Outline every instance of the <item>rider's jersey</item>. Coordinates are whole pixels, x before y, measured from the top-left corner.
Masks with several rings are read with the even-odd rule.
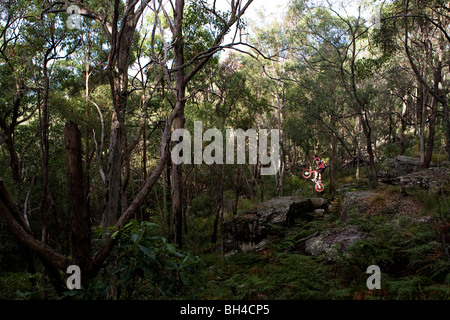
[[[318,163],[317,164],[320,169],[322,169],[326,168],[326,166],[323,160],[319,159],[317,161]]]

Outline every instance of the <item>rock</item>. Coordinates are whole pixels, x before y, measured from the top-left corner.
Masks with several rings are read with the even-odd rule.
[[[420,166],[421,164],[420,158],[415,157],[403,156],[397,156],[397,157],[393,159],[400,165],[409,166]]]
[[[389,215],[398,213],[403,209],[405,205],[403,201],[399,200],[401,201],[395,201],[389,202],[383,206],[379,209],[378,213],[382,215]]]
[[[346,222],[356,215],[367,212],[370,206],[369,201],[367,201],[378,195],[374,192],[370,191],[353,191],[351,192],[346,192],[344,198],[342,207],[340,217],[341,222]]]
[[[385,159],[382,166],[383,168],[379,172],[379,177],[383,182],[383,178],[387,182],[399,182],[395,178],[415,172],[423,170],[422,165],[420,158],[416,157],[402,156],[398,156],[393,159]],[[435,167],[435,164],[431,163],[430,167]]]
[[[223,228],[224,236],[224,245],[226,251],[237,249],[244,251],[253,250],[259,242],[271,235],[276,235],[284,230],[284,228],[292,226],[296,218],[303,218],[307,220],[311,220],[315,217],[310,213],[314,210],[314,206],[311,200],[301,197],[291,196],[289,197],[278,197],[254,206],[238,214],[233,218],[224,222]]]
[[[347,192],[345,195],[340,215],[341,223],[351,224],[353,219],[359,217],[379,215],[385,216],[396,215],[400,215],[419,216],[424,209],[420,202],[411,197],[400,196],[395,194],[389,194],[372,191],[356,191],[352,192]]]
[[[405,175],[399,177],[399,182],[403,189],[407,188],[411,188],[418,187],[423,189],[435,191],[439,191],[442,187],[445,182],[450,180],[450,169],[442,167],[431,167],[421,171],[415,172]]]
[[[288,197],[277,197],[257,205],[243,213],[244,215],[249,213],[258,215],[260,224],[263,227],[268,227],[264,224],[270,223],[280,226],[288,227],[293,225],[295,219],[302,216],[303,213],[311,212],[314,208],[312,201],[306,198],[294,196],[290,196]]]
[[[440,163],[440,167],[441,166],[445,167],[450,168],[450,161],[443,161]]]
[[[315,209],[314,212],[313,216],[316,217],[323,217],[325,213],[325,209]]]
[[[312,203],[314,208],[317,209],[328,209],[328,201],[326,199],[322,198],[312,198],[310,199]]]
[[[317,236],[307,240],[305,246],[305,252],[314,256],[319,256],[323,255],[326,260],[333,261],[338,261],[341,254],[345,252],[354,242],[365,238],[366,237],[365,233],[358,231],[357,226],[349,225],[344,228],[337,228],[328,230]]]
[[[256,244],[253,250],[257,252],[261,252],[261,251],[265,250],[265,249],[271,242],[272,241],[268,238],[261,240],[257,245]]]

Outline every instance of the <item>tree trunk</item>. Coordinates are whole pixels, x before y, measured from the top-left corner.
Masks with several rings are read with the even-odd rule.
[[[217,191],[216,198],[215,217],[212,236],[211,239],[211,243],[214,244],[217,242],[217,234],[218,226],[222,210],[223,210],[223,181],[224,169],[224,165],[221,165],[221,169],[217,168],[219,173],[219,178]]]
[[[433,97],[432,96],[432,101],[431,108],[432,108],[430,117],[429,122],[429,128],[428,141],[427,145],[426,152],[423,163],[423,168],[427,168],[430,166],[431,162],[434,145],[435,135],[435,127],[437,116],[437,100]]]
[[[335,123],[335,116],[331,114],[330,125],[333,130],[331,134],[330,149],[330,184],[329,192],[332,197],[334,197],[335,187],[335,182],[334,178],[335,172],[335,167],[336,147],[336,135],[334,131]]]
[[[279,134],[280,156],[280,167],[277,173],[278,177],[279,177],[277,187],[277,192],[278,196],[283,196],[284,182],[284,174],[286,162],[285,147],[283,131],[283,127],[284,123],[283,115],[285,96],[285,92],[284,88],[281,88],[281,95],[279,92],[278,85],[277,83],[276,97],[278,109],[277,108],[278,114],[278,124]]]
[[[450,160],[450,109],[447,103],[447,101],[446,100],[444,104],[443,102],[444,115],[446,130],[445,128],[446,136],[446,150],[448,157],[449,162]]]
[[[125,174],[125,179],[121,180],[122,168],[124,164],[127,169],[129,166],[129,157],[127,153],[127,147],[125,125],[125,113],[128,97],[128,71],[133,35],[135,31],[137,23],[137,19],[140,15],[140,11],[132,8],[136,6],[138,2],[127,1],[127,7],[132,11],[127,11],[127,16],[122,18],[121,24],[119,30],[119,9],[120,2],[117,0],[114,3],[114,10],[110,41],[111,47],[108,57],[108,75],[114,110],[112,118],[107,175],[106,191],[104,209],[102,219],[102,228],[107,228],[113,226],[116,222],[121,212],[124,211],[127,204],[125,191],[127,187],[128,180],[127,171]],[[121,199],[123,203],[123,208],[120,207]]]
[[[49,184],[48,180],[49,176],[49,96],[50,84],[47,64],[49,61],[48,57],[52,49],[50,47],[47,51],[44,57],[43,66],[44,88],[43,102],[42,107],[41,130],[41,141],[42,163],[42,194],[39,209],[42,216],[42,227],[41,238],[44,243],[47,243],[48,231],[48,226],[50,218],[51,202],[50,204]]]
[[[433,89],[433,94],[431,98],[431,113],[429,121],[429,131],[427,148],[425,158],[423,163],[423,167],[426,168],[430,167],[434,145],[435,135],[435,129],[437,117],[438,97],[442,96],[440,87],[442,78],[441,76],[442,70],[442,55],[440,55],[440,59],[437,64],[436,68],[433,71],[433,80],[434,84]]]
[[[182,219],[183,207],[182,205],[183,193],[182,164],[176,164],[172,163],[172,241],[177,244],[178,244],[179,248],[182,248]],[[174,119],[174,129],[179,129],[184,128],[184,117],[179,114],[178,113],[178,117]]]
[[[68,187],[69,192],[68,197],[69,208],[72,246],[72,258],[71,263],[79,266],[84,275],[90,272],[90,248],[91,244],[90,229],[90,217],[87,208],[87,202],[83,179],[84,178],[82,166],[82,156],[81,133],[75,123],[71,121],[65,125],[64,133],[66,152]]]
[[[177,244],[179,248],[182,248],[182,220],[183,208],[182,204],[183,194],[182,164],[172,164],[172,241]],[[184,0],[177,0],[174,15],[175,44],[174,45],[174,68],[181,67],[184,63],[184,46],[182,28],[184,5]],[[179,108],[174,120],[174,129],[183,129],[185,121],[184,115],[185,101],[185,90],[186,88],[184,68],[180,68],[175,73],[176,102],[174,107]]]
[[[141,188],[143,183],[147,178],[147,152],[146,133],[145,126],[144,126],[142,134],[142,177],[143,177],[139,184],[139,189]],[[144,219],[145,211],[145,207],[141,208],[140,219],[141,223]],[[145,111],[145,117],[147,120],[147,114]],[[161,215],[163,210],[161,210],[160,213]],[[156,196],[157,201],[158,200],[158,196]]]
[[[170,230],[171,226],[171,188],[172,190],[171,183],[171,169],[172,165],[170,156],[169,158],[168,156],[167,159],[164,174],[165,172],[165,177],[163,185],[164,189],[164,211],[166,215],[166,218],[167,226]],[[169,237],[167,238],[171,238],[171,234],[167,236]]]
[[[119,215],[120,201],[120,190],[122,155],[122,134],[116,111],[114,112],[112,121],[108,161],[107,174],[107,182],[106,187],[105,204],[101,224],[102,228],[105,230],[115,224]]]
[[[371,188],[376,189],[378,185],[378,177],[375,165],[375,159],[373,150],[372,145],[372,140],[371,129],[369,125],[368,124],[367,115],[365,114],[361,115],[361,119],[363,131],[367,141],[367,152],[369,157],[370,175],[369,179]]]
[[[240,172],[241,172],[240,167],[242,165],[238,165],[237,168],[236,178],[235,189],[235,197],[233,207],[233,215],[234,217],[237,213],[238,203],[241,189],[241,185]]]
[[[425,90],[421,84],[419,84],[420,88],[419,92],[418,106],[420,106],[420,110],[418,109],[419,114],[418,115],[419,120],[420,118],[419,132],[420,154],[420,158],[422,165],[425,161],[425,129],[426,113],[427,95]]]
[[[400,119],[401,123],[400,132],[400,138],[399,143],[400,151],[400,155],[402,155],[405,153],[406,149],[405,143],[405,139],[406,123],[405,118],[407,114],[408,107],[409,101],[409,97],[406,95],[404,99],[405,99],[405,101],[403,105],[402,112]]]

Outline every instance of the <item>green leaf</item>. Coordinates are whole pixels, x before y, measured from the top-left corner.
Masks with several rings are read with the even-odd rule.
[[[123,228],[127,228],[133,225],[133,221],[131,221],[129,222],[122,227]]]
[[[148,248],[141,245],[137,246],[139,247],[140,251],[144,253],[147,257],[154,259],[155,257],[155,256]]]
[[[118,230],[114,232],[111,236],[112,239],[115,239],[119,233],[121,231],[119,230]]]

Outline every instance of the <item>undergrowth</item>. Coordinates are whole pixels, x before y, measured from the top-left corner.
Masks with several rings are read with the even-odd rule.
[[[131,221],[119,236],[119,245],[115,251],[114,262],[80,292],[65,293],[66,297],[92,299],[107,299],[111,284],[122,289],[116,298],[123,299],[324,299],[450,299],[450,257],[448,253],[450,223],[449,186],[445,186],[438,195],[425,190],[410,189],[407,195],[402,194],[397,186],[380,186],[376,191],[378,195],[371,200],[372,205],[380,208],[397,199],[414,200],[418,208],[400,214],[387,210],[373,211],[370,215],[363,213],[354,216],[344,223],[353,225],[366,234],[365,238],[355,242],[337,262],[330,261],[321,256],[314,257],[305,253],[305,237],[344,225],[340,220],[341,205],[345,191],[357,190],[358,183],[345,182],[347,189],[337,194],[328,213],[309,222],[299,220],[282,234],[275,238],[261,251],[249,253],[226,253],[222,260],[219,241],[211,245],[211,232],[214,219],[204,209],[199,215],[187,214],[188,232],[185,236],[184,252],[169,243],[162,236],[162,231],[152,222],[139,223]],[[3,299],[39,299],[44,297],[43,292],[49,289],[43,287],[41,274],[33,276],[23,273],[2,273],[0,277],[0,286],[8,290],[1,290]],[[369,290],[365,284],[369,275],[365,272],[369,265],[378,265],[381,271],[381,290]],[[287,184],[292,192],[308,187],[307,182],[295,178]],[[239,209],[249,207],[255,200],[245,199]],[[202,203],[200,198],[194,208],[202,209]],[[232,213],[226,212],[225,217],[230,218]],[[114,274],[108,274],[107,270],[115,270]],[[31,282],[38,282],[34,287]]]
[[[331,210],[325,217],[308,222],[303,221],[296,223],[295,227],[286,230],[284,236],[274,240],[260,253],[237,253],[225,257],[223,265],[218,258],[219,251],[209,253],[205,258],[209,267],[201,273],[204,281],[199,294],[200,299],[405,299],[450,299],[450,258],[445,251],[445,245],[449,246],[448,239],[450,208],[447,199],[446,186],[443,193],[435,195],[425,190],[410,190],[407,196],[403,195],[398,186],[381,185],[376,191],[378,195],[372,199],[372,205],[379,208],[403,197],[413,201],[419,207],[410,212],[400,214],[387,210],[374,211],[371,215],[363,214],[357,215],[345,223],[354,225],[368,236],[363,239],[355,242],[348,250],[347,254],[341,254],[340,262],[331,262],[320,257],[314,257],[305,253],[302,241],[309,235],[342,225],[339,218],[341,208],[342,196],[335,200]],[[378,265],[381,270],[381,290],[369,290],[365,284],[369,275],[365,272],[370,265]],[[345,191],[351,191],[353,184]]]

